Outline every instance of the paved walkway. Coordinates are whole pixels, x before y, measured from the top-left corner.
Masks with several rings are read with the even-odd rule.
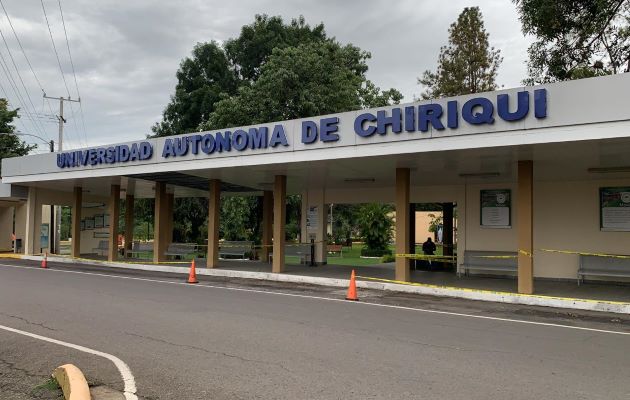
[[[614,301],[630,302],[630,285],[606,283],[588,283],[578,286],[576,282],[545,280],[536,280],[535,285],[536,294],[551,296],[588,299]],[[478,276],[458,278],[455,273],[450,272],[411,270],[411,282],[453,287],[517,293],[517,282],[515,278]],[[287,265],[285,273],[295,275],[348,279],[353,268],[361,280],[365,277],[394,280],[394,263],[367,266],[353,266],[329,265],[313,267],[301,265]],[[271,272],[271,264],[257,261],[220,260],[220,269],[260,272]],[[199,263],[200,268],[206,265]]]
[[[560,281],[541,279],[535,281],[535,294],[540,295],[570,298],[625,302],[630,302],[630,283],[599,283],[589,282],[578,286],[575,281]],[[411,270],[411,282],[450,287],[516,293],[517,289],[517,282],[515,278],[503,277],[477,276],[457,277],[454,272]],[[394,263],[386,263],[367,266],[351,266],[330,264],[322,266],[315,266],[287,264],[284,274],[332,278],[348,279],[354,268],[359,280],[367,280],[371,278],[394,280]],[[220,269],[255,272],[271,272],[271,264],[258,261],[228,260],[220,260]],[[184,262],[179,262],[165,265],[177,266],[188,269],[188,264]],[[197,267],[205,268],[205,259],[197,259]],[[105,257],[95,256],[83,256],[98,260],[105,260]]]

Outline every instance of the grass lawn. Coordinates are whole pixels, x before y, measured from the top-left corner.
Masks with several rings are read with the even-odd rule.
[[[355,244],[351,247],[343,247],[343,257],[336,254],[328,254],[327,260],[328,264],[335,265],[343,265],[364,266],[378,264],[382,263],[381,258],[361,258],[360,254],[363,244]],[[442,245],[437,245],[436,255],[442,255]],[[415,252],[417,254],[422,254],[422,246],[417,245]],[[389,246],[390,250],[395,254],[394,246]]]

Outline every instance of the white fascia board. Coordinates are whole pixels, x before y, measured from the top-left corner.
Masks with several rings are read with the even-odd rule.
[[[356,146],[339,147],[304,151],[296,151],[278,154],[274,153],[255,155],[176,161],[145,165],[124,166],[87,170],[78,170],[2,178],[6,182],[29,182],[130,175],[176,171],[203,170],[248,166],[277,165],[293,163],[390,155],[499,147],[609,139],[624,137],[620,132],[630,132],[630,121],[616,122],[524,130],[452,137],[435,138],[428,140],[414,140]]]

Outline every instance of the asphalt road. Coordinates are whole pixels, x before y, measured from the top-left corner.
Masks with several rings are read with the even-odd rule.
[[[360,291],[361,303],[327,300],[344,298],[339,289],[203,277],[200,285],[183,285],[183,276],[82,266],[66,267],[54,264],[47,270],[34,268],[34,263],[0,259],[0,325],[7,326],[115,355],[127,363],[136,380],[138,397],[146,399],[467,399],[630,399],[630,336],[611,332],[630,332],[630,319],[607,314],[570,312],[548,309]],[[0,330],[0,399],[55,398],[27,393],[30,385],[45,381],[53,368],[71,361],[84,370],[90,382],[123,390],[121,375],[109,360],[55,344]]]

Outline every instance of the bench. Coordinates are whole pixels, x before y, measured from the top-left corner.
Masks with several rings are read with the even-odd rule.
[[[107,240],[100,240],[97,247],[92,249],[94,251],[95,251],[100,255],[104,255],[109,249],[109,241]],[[103,252],[102,254],[100,253]]]
[[[127,257],[131,257],[136,254],[150,253],[153,252],[153,243],[149,242],[144,242],[134,241],[132,245],[132,249],[130,250],[126,250],[125,252],[125,256]]]
[[[488,251],[466,250],[464,253],[464,263],[461,265],[466,276],[470,270],[493,271],[515,273],[518,271],[518,263],[517,252],[493,251]],[[458,276],[461,276],[461,272],[458,270]]]
[[[340,257],[343,257],[343,247],[342,245],[334,244],[330,244],[328,245],[327,246],[327,252],[333,254],[334,254],[338,253]]]
[[[311,256],[311,243],[298,243],[294,244],[290,243],[285,245],[285,256],[295,256],[300,257],[300,263],[307,263]],[[271,262],[273,255],[273,251],[269,255],[269,262]]]
[[[183,258],[190,255],[197,255],[197,245],[193,243],[170,243],[167,248],[166,253],[165,251],[165,256],[171,256],[175,257],[175,259],[179,258]]]
[[[253,246],[253,242],[249,241],[225,241],[219,244],[219,258],[225,259],[227,256],[240,257],[240,259],[245,260],[247,256],[247,254],[252,252]]]
[[[583,282],[585,276],[618,277],[630,278],[630,258],[619,258],[602,256],[586,255],[579,255],[578,281],[578,285]]]

